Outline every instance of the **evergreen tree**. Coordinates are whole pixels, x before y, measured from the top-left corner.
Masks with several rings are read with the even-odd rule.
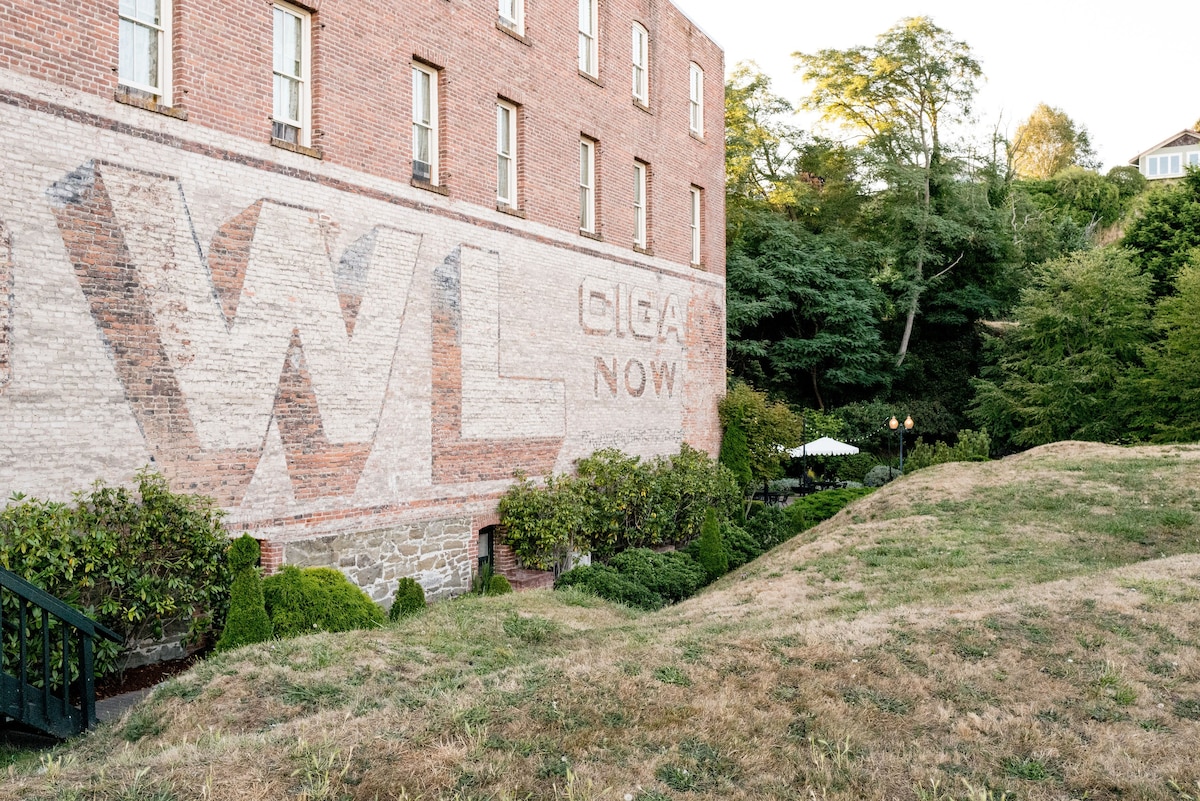
[[[706,513],[700,536],[697,560],[704,569],[710,582],[724,575],[728,570],[728,555],[722,537],[720,528],[715,510],[710,508]]]

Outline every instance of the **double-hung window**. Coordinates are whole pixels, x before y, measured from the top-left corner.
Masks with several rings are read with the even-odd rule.
[[[649,35],[647,29],[635,21],[632,25],[632,98],[644,106],[648,104],[648,47]]]
[[[596,182],[595,175],[595,142],[589,139],[581,138],[580,143],[580,179],[579,183],[580,213],[580,230],[591,234],[596,232],[595,209]]]
[[[633,202],[634,220],[633,243],[636,247],[645,249],[647,245],[647,165],[639,161],[634,161],[634,189]]]
[[[523,23],[523,12],[524,0],[499,0],[498,11],[498,20],[500,24],[519,34],[524,34]]]
[[[439,149],[438,134],[438,70],[415,63],[412,69],[413,86],[412,175],[414,180],[434,184],[438,184],[438,153]]]
[[[118,78],[120,85],[127,90],[144,93],[167,105],[170,103],[170,37],[171,0],[119,0],[119,45]]]
[[[503,101],[498,101],[496,106],[497,118],[497,203],[514,208],[517,208],[517,108],[513,104]]]
[[[702,191],[699,187],[691,186],[690,191],[690,227],[691,249],[690,261],[692,265],[701,265],[701,227]]]
[[[273,137],[297,145],[308,146],[310,139],[311,91],[310,81],[311,59],[311,16],[306,12],[281,2],[273,5],[274,27],[273,52],[273,70],[274,74]]]
[[[598,14],[597,8],[598,0],[578,0],[579,24],[579,62],[578,67],[580,71],[594,77],[598,75],[597,40]]]
[[[690,129],[692,133],[702,137],[704,130],[704,109],[703,104],[704,74],[700,66],[693,62],[690,66]]]

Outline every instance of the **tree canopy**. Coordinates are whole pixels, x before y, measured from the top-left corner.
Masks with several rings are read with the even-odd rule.
[[[1028,119],[1018,127],[1010,145],[1009,158],[1014,172],[1021,178],[1047,179],[1072,165],[1096,170],[1100,165],[1090,141],[1090,137],[1085,127],[1077,124],[1062,110],[1040,103]]]

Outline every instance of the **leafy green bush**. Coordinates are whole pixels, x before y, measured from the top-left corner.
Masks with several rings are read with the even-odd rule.
[[[144,469],[138,473],[136,491],[97,483],[90,493],[77,493],[72,504],[42,501],[14,493],[11,504],[0,511],[0,564],[124,636],[127,646],[147,638],[160,638],[168,626],[188,626],[189,640],[204,638],[226,615],[230,578],[224,554],[230,540],[220,521],[223,514],[209,497],[171,493],[164,477]],[[103,677],[120,667],[121,644],[97,642],[96,673]],[[14,632],[4,635],[4,649],[17,647]],[[10,597],[3,611],[6,616],[15,609],[16,599]]]
[[[721,534],[727,556],[728,570],[733,570],[753,560],[763,553],[755,538],[744,529],[732,523],[721,524]]]
[[[932,444],[927,444],[920,437],[904,460],[904,471],[908,473],[930,466],[950,462],[988,461],[990,453],[990,439],[985,429],[978,432],[967,430],[959,430],[956,444],[951,446],[944,442],[938,441]]]
[[[509,581],[504,575],[498,574],[494,574],[490,579],[487,586],[486,594],[490,596],[497,596],[512,593],[513,589]]]
[[[833,516],[850,503],[873,492],[871,487],[824,490],[801,498],[792,503],[786,510],[794,528],[798,532],[811,527]]]
[[[842,457],[829,458],[827,470],[831,471],[832,479],[839,481],[849,481],[862,482],[870,469],[880,464],[879,459],[873,454],[862,452]],[[825,475],[830,475],[829,471]]]
[[[229,610],[223,631],[215,647],[219,652],[273,639],[273,627],[265,607],[263,583],[259,570],[260,546],[254,538],[244,533],[230,545],[228,556],[229,567],[233,574]]]
[[[392,621],[417,614],[425,609],[427,604],[423,587],[411,577],[402,577],[398,582],[391,607],[389,609],[388,618]]]
[[[267,610],[272,622],[276,636],[283,638],[303,635],[319,631],[336,632],[377,627],[384,622],[383,611],[365,593],[338,570],[326,567],[299,568],[288,564],[278,573],[264,579],[263,587]]]
[[[522,478],[510,488],[500,502],[500,517],[505,529],[504,539],[524,565],[546,569],[564,561],[569,552],[591,552],[601,560],[628,548],[687,542],[699,535],[705,509],[716,508],[726,517],[736,512],[741,502],[741,492],[730,471],[684,443],[678,455],[644,461],[612,449],[602,450],[577,462],[578,476],[549,476],[542,487]]]
[[[706,583],[706,571],[692,558],[684,553],[676,551],[660,553],[644,548],[628,549],[613,556],[607,564],[626,578],[642,585],[668,603],[674,603],[691,596]]]
[[[559,575],[554,584],[555,590],[574,587],[610,601],[647,610],[660,609],[664,604],[663,598],[640,584],[624,576],[612,567],[600,564],[578,566]]]
[[[721,537],[721,531],[715,511],[710,509],[706,514],[699,541],[697,560],[704,569],[710,581],[714,581],[728,571],[728,555]]]
[[[798,531],[785,509],[780,507],[757,504],[743,528],[753,539],[761,552],[765,552],[791,538]]]

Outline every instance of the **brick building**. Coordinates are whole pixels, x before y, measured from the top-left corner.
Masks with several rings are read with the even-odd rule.
[[[723,59],[720,49],[664,0],[306,0],[305,4],[247,0],[0,0],[0,491],[63,499],[99,478],[120,483],[151,463],[178,489],[212,494],[228,510],[228,527],[262,539],[267,560],[339,566],[380,600],[389,596],[398,576],[415,576],[435,598],[468,585],[481,533],[496,522],[496,502],[518,469],[532,475],[569,469],[575,459],[607,445],[645,456],[676,451],[681,440],[714,454],[720,438],[715,406],[724,386]]]

